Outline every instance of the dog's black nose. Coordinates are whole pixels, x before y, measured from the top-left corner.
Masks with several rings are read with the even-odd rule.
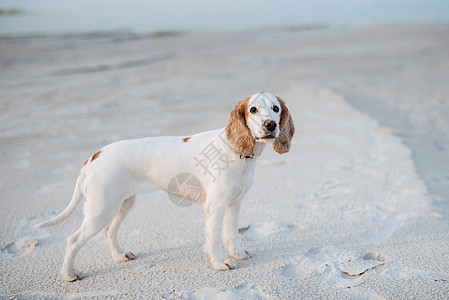
[[[266,129],[271,132],[275,131],[277,126],[276,122],[275,122],[271,120],[266,120],[263,124]]]

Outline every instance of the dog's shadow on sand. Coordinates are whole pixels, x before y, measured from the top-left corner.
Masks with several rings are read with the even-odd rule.
[[[150,251],[139,253],[133,253],[136,255],[135,259],[126,262],[116,263],[111,260],[105,263],[102,267],[97,265],[90,270],[85,272],[80,280],[99,278],[103,276],[113,276],[112,274],[132,272],[133,269],[139,269],[139,271],[152,272],[159,272],[165,270],[169,273],[172,266],[187,265],[190,272],[204,272],[205,277],[215,274],[224,274],[214,270],[211,265],[208,256],[203,250],[203,244],[197,242],[196,244],[168,247],[160,250]],[[230,272],[251,268],[252,265],[256,264],[260,253],[251,253],[251,257],[247,260],[236,260],[237,268],[229,271]]]
[[[184,261],[188,262],[190,271],[195,267],[199,269],[207,268],[208,258],[206,253],[202,249],[203,246],[199,244],[193,245],[188,246],[184,245],[165,248],[160,250],[143,252],[144,253],[135,253],[135,258],[129,261],[117,263],[111,260],[105,263],[103,268],[97,265],[94,269],[83,274],[83,278],[79,280],[102,277],[103,275],[107,276],[114,273],[127,272],[134,269],[140,269],[148,272],[159,271],[171,268],[169,266],[178,265]]]

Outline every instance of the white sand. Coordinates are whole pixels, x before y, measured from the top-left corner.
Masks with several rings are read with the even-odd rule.
[[[418,176],[411,149],[403,141],[404,136],[351,106],[344,97],[350,95],[363,108],[370,110],[363,96],[383,100],[384,104],[416,126],[431,127],[449,136],[449,113],[449,26],[442,25],[416,26],[377,26],[359,30],[322,30],[311,32],[277,30],[212,34],[195,34],[158,38],[121,35],[24,38],[0,38],[0,166],[1,172],[0,253],[0,298],[46,299],[50,298],[195,299],[310,299],[322,298],[350,299],[440,299],[449,297],[449,256],[448,199],[443,187],[438,196],[428,192],[427,179]],[[238,262],[237,269],[225,272],[213,271],[202,248],[204,215],[200,206],[176,207],[165,193],[157,190],[141,195],[118,234],[122,247],[138,255],[136,260],[120,264],[113,263],[103,236],[96,236],[80,251],[75,264],[85,275],[85,279],[69,284],[62,282],[59,273],[65,249],[65,238],[78,227],[82,219],[82,206],[66,222],[48,229],[33,231],[32,225],[61,211],[69,202],[77,174],[84,160],[105,144],[121,139],[159,135],[184,135],[224,126],[233,107],[244,96],[260,90],[273,92],[285,99],[295,120],[297,132],[291,152],[282,156],[267,148],[258,163],[255,184],[246,198],[240,219],[243,243],[253,253],[250,260]],[[434,168],[441,186],[448,187],[449,175],[437,164]],[[442,157],[447,157],[446,140],[440,139]]]

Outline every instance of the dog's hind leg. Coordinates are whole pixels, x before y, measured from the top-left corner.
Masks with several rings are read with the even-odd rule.
[[[84,212],[85,216],[81,227],[72,235],[67,240],[67,246],[63,266],[61,272],[64,281],[69,282],[82,278],[81,272],[74,270],[73,266],[76,256],[81,248],[85,245],[86,242],[97,234],[112,221],[114,217],[120,209],[121,201],[109,201],[106,205],[104,195],[97,197],[86,197]]]
[[[123,262],[134,259],[136,255],[132,254],[134,253],[122,251],[117,242],[117,233],[120,225],[123,220],[126,216],[128,212],[132,207],[135,201],[135,196],[132,196],[124,201],[118,213],[114,218],[110,224],[102,230],[102,232],[106,238],[112,256],[115,262]]]
[[[74,269],[73,266],[77,254],[84,244],[91,238],[101,231],[104,226],[104,224],[97,223],[85,218],[80,228],[72,235],[67,239],[67,245],[66,252],[63,265],[61,272],[64,281],[69,282],[77,280],[82,278],[82,274]]]

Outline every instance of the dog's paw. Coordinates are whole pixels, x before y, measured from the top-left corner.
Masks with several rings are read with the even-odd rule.
[[[232,252],[231,252],[229,256],[233,259],[236,260],[245,260],[250,258],[251,256],[248,250],[244,249],[238,249],[240,250],[236,250]]]
[[[82,279],[83,277],[82,273],[76,270],[73,270],[70,272],[62,274],[63,280],[66,282],[71,282]]]
[[[219,271],[226,271],[230,269],[235,269],[236,267],[235,263],[229,260],[225,260],[224,262],[213,262],[212,265],[214,270]]]
[[[137,257],[131,252],[127,252],[123,255],[125,256],[127,260],[133,260]]]
[[[125,262],[131,260],[133,260],[137,257],[131,252],[126,252],[116,257],[114,257],[114,261],[119,262]]]

